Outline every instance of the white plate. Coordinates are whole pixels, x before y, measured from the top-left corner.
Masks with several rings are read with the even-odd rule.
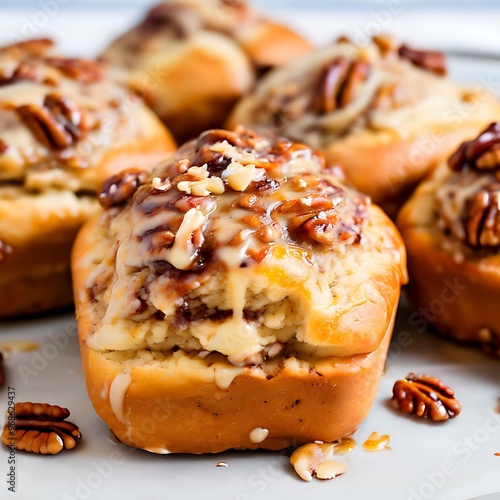
[[[4,324],[0,328],[0,342],[25,340],[38,342],[37,351],[12,353],[7,360],[7,381],[0,395],[0,409],[7,408],[7,386],[15,387],[17,401],[36,401],[53,403],[68,407],[72,413],[70,419],[79,425],[84,436],[79,448],[53,457],[46,457],[21,453],[16,454],[17,490],[21,499],[111,499],[176,499],[235,500],[295,498],[301,495],[318,500],[337,498],[364,499],[464,499],[500,491],[500,457],[493,455],[500,450],[500,414],[494,412],[500,394],[499,381],[500,363],[471,349],[456,346],[427,333],[419,333],[410,324],[408,307],[403,306],[400,311],[386,369],[373,410],[354,436],[358,444],[353,451],[338,458],[348,467],[345,475],[331,481],[314,480],[306,484],[295,475],[285,454],[277,452],[237,452],[200,456],[177,455],[159,456],[117,444],[104,424],[94,412],[87,398],[80,361],[74,321],[70,314],[49,318]],[[409,417],[394,410],[389,404],[393,383],[411,371],[422,372],[438,377],[455,389],[464,411],[455,419],[438,425]],[[391,450],[369,453],[360,446],[372,431],[391,435]],[[8,451],[3,447],[0,451],[0,475],[6,478]],[[7,484],[0,482],[0,498],[6,498]],[[228,468],[215,468],[218,461],[227,462]]]
[[[117,444],[102,421],[97,417],[87,398],[79,356],[74,320],[70,314],[26,321],[3,323],[0,327],[0,343],[24,340],[38,342],[37,351],[12,353],[6,360],[8,380],[0,392],[0,411],[7,408],[7,387],[15,388],[16,400],[48,402],[68,407],[72,413],[70,419],[80,426],[84,436],[79,448],[52,458],[20,453],[16,454],[16,492],[19,499],[138,499],[173,499],[236,500],[294,498],[301,496],[318,500],[337,498],[362,499],[464,499],[500,492],[500,457],[493,455],[500,450],[500,415],[494,412],[499,396],[500,363],[470,349],[456,346],[424,332],[420,333],[410,325],[410,308],[401,306],[388,363],[373,410],[354,436],[359,445],[351,453],[338,457],[346,464],[347,474],[332,481],[314,481],[306,484],[295,475],[284,452],[230,452],[219,455],[192,456],[180,455],[158,456]],[[411,371],[422,372],[438,377],[455,389],[464,409],[457,419],[441,424],[435,424],[410,418],[393,410],[389,404],[393,383]],[[453,58],[450,63],[455,77],[474,86],[484,85],[498,91],[500,87],[500,65],[492,61]],[[88,26],[88,11],[80,16],[72,12],[65,17],[61,14],[46,30],[51,30],[72,48]],[[363,452],[361,444],[372,431],[391,435],[391,450],[374,453]],[[0,498],[7,498],[8,449],[1,447],[0,455]],[[108,31],[97,36],[93,35],[92,51],[81,49],[80,53],[91,52],[111,35]],[[91,26],[96,30],[108,22],[111,11],[103,11]],[[10,24],[7,14],[1,14],[0,26]],[[228,468],[215,468],[218,461],[227,462]],[[130,13],[118,13],[123,20],[132,18]]]

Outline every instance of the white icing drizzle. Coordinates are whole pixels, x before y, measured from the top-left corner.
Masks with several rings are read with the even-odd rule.
[[[249,437],[252,443],[253,443],[257,444],[262,442],[267,438],[269,434],[269,430],[264,428],[258,427],[253,429],[250,433]]]
[[[109,393],[109,399],[112,410],[118,420],[123,424],[128,425],[128,422],[124,414],[124,402],[127,390],[132,382],[132,377],[130,373],[123,372],[117,375],[111,385]]]
[[[168,449],[160,447],[151,447],[149,448],[145,448],[146,451],[153,453],[162,455],[171,454],[171,453]]]

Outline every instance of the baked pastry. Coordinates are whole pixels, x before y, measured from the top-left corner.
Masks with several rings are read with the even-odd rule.
[[[172,131],[179,141],[190,139],[210,128],[222,126],[230,109],[236,100],[252,88],[258,75],[265,70],[285,63],[312,50],[311,44],[293,31],[264,17],[243,0],[169,0],[152,8],[144,20],[112,43],[103,53],[102,58],[109,63],[122,69],[122,78],[134,89],[141,94]]]
[[[464,140],[474,136],[486,125],[500,115],[500,108],[495,99],[481,86],[474,92],[465,90],[445,77],[445,59],[441,53],[415,51],[387,37],[375,37],[372,44],[362,48],[354,45],[344,38],[280,69],[271,72],[262,79],[254,91],[237,105],[228,122],[229,128],[239,125],[271,127],[279,133],[324,151],[329,164],[337,163],[344,169],[349,182],[366,194],[393,216],[420,180],[441,160],[446,158]]]
[[[108,79],[103,65],[92,61],[62,58],[51,54],[52,41],[48,40],[35,40],[12,45],[0,50],[0,317],[38,312],[72,304],[70,273],[70,250],[77,231],[84,221],[99,210],[96,194],[104,179],[117,172],[140,164],[142,168],[156,163],[174,148],[171,137],[157,118],[139,99]]]
[[[461,342],[480,344],[486,352],[500,357],[500,317],[498,310],[500,291],[500,124],[494,122],[474,140],[462,144],[456,153],[450,157],[448,164],[443,163],[429,179],[421,184],[398,216],[398,223],[408,249],[410,280],[410,296],[422,320],[415,320],[431,325],[440,333]]]
[[[132,185],[141,185],[131,197],[130,180],[118,176],[107,181],[101,198],[108,211],[86,224],[76,240],[72,262],[81,351],[90,399],[98,413],[122,442],[157,453],[200,453],[249,448],[278,449],[315,440],[332,441],[352,433],[369,412],[381,377],[401,286],[405,278],[405,252],[397,230],[380,209],[363,196],[344,188],[326,169],[323,157],[304,146],[270,135],[260,136],[242,127],[235,132],[209,130],[179,149],[172,160],[162,163],[149,174],[138,174]]]

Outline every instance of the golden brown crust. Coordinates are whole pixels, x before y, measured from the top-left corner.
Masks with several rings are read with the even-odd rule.
[[[88,218],[99,210],[97,199],[87,196],[79,198],[68,193],[60,194],[52,192],[48,194],[27,196],[19,193],[14,200],[6,201],[0,200],[0,240],[10,246],[10,251],[0,262],[0,317],[17,316],[45,311],[70,305],[72,301],[70,264],[69,257],[73,241],[79,228]]]
[[[259,23],[253,26],[251,30],[243,30],[237,34],[238,40],[247,54],[256,66],[262,68],[270,68],[280,66],[311,52],[314,48],[309,41],[287,27],[266,19],[262,19]]]
[[[89,396],[97,412],[122,442],[157,453],[215,453],[231,449],[254,449],[261,448],[277,450],[318,440],[332,442],[352,434],[369,412],[379,385],[392,328],[392,322],[383,342],[377,350],[367,355],[345,359],[329,358],[324,362],[331,368],[325,372],[295,373],[288,369],[269,380],[262,376],[254,376],[249,369],[234,379],[228,389],[220,389],[213,381],[200,381],[200,371],[210,374],[215,367],[188,366],[177,370],[162,368],[160,364],[153,367],[144,366],[132,369],[132,382],[125,394],[123,410],[127,423],[120,422],[115,414],[107,397],[102,397],[123,369],[123,364],[108,360],[101,354],[89,349],[83,340],[81,349]],[[268,429],[269,435],[262,443],[251,442],[250,433],[256,428]],[[85,321],[85,313],[80,312],[80,322]],[[232,368],[227,362],[221,366]]]

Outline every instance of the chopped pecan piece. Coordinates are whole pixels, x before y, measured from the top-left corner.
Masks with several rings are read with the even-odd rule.
[[[21,51],[27,54],[38,56],[42,56],[50,49],[55,45],[52,39],[46,38],[42,38],[38,39],[32,39],[18,42],[10,45],[1,50],[9,52],[16,51]]]
[[[4,140],[0,139],[0,154],[2,154],[7,151],[9,147],[7,143]]]
[[[45,97],[43,106],[32,104],[24,105],[17,108],[19,114],[25,123],[30,129],[39,142],[50,148],[57,149],[63,149],[70,146],[79,140],[82,136],[85,129],[85,122],[81,111],[70,100],[55,93],[51,93]]]
[[[148,175],[145,171],[134,169],[128,169],[107,179],[104,183],[100,194],[99,195],[99,201],[102,207],[109,208],[120,204],[129,200],[141,185],[148,179]]]
[[[492,170],[500,168],[500,123],[492,123],[476,138],[470,141],[463,143],[455,153],[449,158],[448,163],[451,169],[455,171],[461,171],[467,168],[479,171]]]
[[[14,427],[6,425],[2,434],[2,443],[9,448],[15,447],[18,451],[24,451],[41,454],[56,454],[65,449],[75,448],[81,438],[81,433],[76,425],[65,420],[71,415],[68,409],[53,405],[27,402],[25,403],[16,403],[14,411],[15,417]]]
[[[496,247],[500,246],[500,186],[493,185],[479,191],[467,204],[466,215],[464,220],[464,224],[466,236],[466,242],[473,247]]]
[[[454,396],[454,391],[436,378],[423,375],[417,375],[411,373],[407,375],[406,379],[398,380],[393,387],[393,395],[392,400],[394,405],[403,412],[414,414],[418,417],[429,418],[434,421],[444,421],[457,416],[461,410],[461,405]]]
[[[405,45],[400,45],[398,52],[400,57],[409,60],[414,65],[425,70],[441,75],[446,75],[447,71],[446,66],[446,59],[443,53],[436,51],[421,51],[410,48]]]
[[[314,101],[314,107],[315,111],[321,114],[326,114],[346,106],[354,101],[359,86],[365,82],[368,77],[370,70],[369,64],[363,61],[350,61],[344,58],[338,58],[325,67],[322,72],[319,81],[318,90],[315,94]]]
[[[51,57],[46,59],[47,64],[59,70],[66,76],[72,79],[85,83],[94,83],[101,80],[104,75],[104,68],[103,64],[97,61],[82,59],[77,59],[73,58],[71,59],[55,57]]]
[[[13,250],[11,246],[7,243],[1,240],[0,241],[0,263],[2,263],[7,257],[13,253]]]
[[[21,62],[12,74],[8,75],[4,73],[0,75],[0,86],[7,85],[20,81],[38,81],[38,75],[34,66],[26,62]]]

